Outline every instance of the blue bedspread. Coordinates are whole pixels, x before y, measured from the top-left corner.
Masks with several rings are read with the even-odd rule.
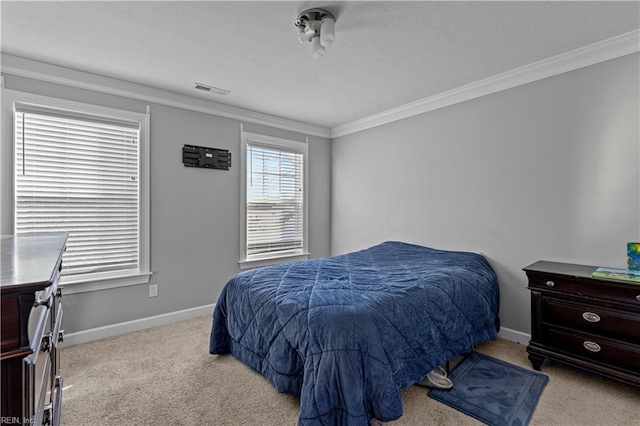
[[[475,344],[496,338],[498,326],[499,289],[495,273],[483,257],[474,253],[445,251],[399,242],[386,242],[367,249],[348,254],[266,267],[242,272],[231,279],[224,288],[215,307],[210,342],[211,354],[230,353],[273,383],[277,390],[300,397],[300,425],[368,425],[373,418],[383,421],[395,420],[402,415],[401,390],[418,381],[435,366],[472,349]]]

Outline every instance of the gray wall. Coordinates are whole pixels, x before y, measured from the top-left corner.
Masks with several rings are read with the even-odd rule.
[[[332,143],[332,215],[331,254],[338,254],[366,247],[385,240],[401,240],[443,249],[482,251],[498,274],[501,292],[501,315],[503,327],[530,334],[529,294],[523,267],[540,259],[604,266],[625,267],[626,242],[640,240],[639,105],[639,54],[634,54],[335,139]]]
[[[151,162],[150,207],[151,233],[151,284],[159,284],[159,297],[148,298],[148,285],[140,285],[65,296],[65,331],[69,333],[214,303],[227,280],[240,271],[238,264],[240,249],[240,177],[239,173],[240,121],[192,111],[155,104],[151,104],[150,154]],[[330,175],[331,145],[329,139],[310,136],[309,157],[310,198],[309,219],[309,246],[312,258],[330,255]],[[148,103],[140,101],[22,78],[5,74],[6,88],[81,102],[144,113]],[[233,165],[229,172],[186,168],[181,163],[181,150],[184,143],[226,149],[232,152]],[[298,140],[304,140],[304,135],[254,124],[244,123],[245,130]],[[4,169],[11,160],[5,157],[2,164]],[[11,229],[2,229],[2,233],[12,233]],[[11,144],[11,140],[3,140],[2,144]]]
[[[336,139],[310,137],[310,248],[313,258],[342,253],[393,239],[447,249],[483,251],[498,274],[501,288],[501,314],[504,327],[529,333],[529,299],[523,267],[539,259],[624,267],[625,242],[640,240],[639,55],[635,54]],[[239,169],[236,162],[229,172],[187,169],[180,162],[180,149],[184,143],[229,149],[235,159],[239,159],[239,121],[151,103],[151,280],[159,285],[159,297],[148,298],[147,284],[66,296],[65,300],[65,328],[68,333],[213,303],[229,277],[239,272]],[[144,113],[145,102],[6,75],[6,88]],[[246,130],[302,140],[304,135],[245,123]],[[3,187],[9,185],[3,172]]]

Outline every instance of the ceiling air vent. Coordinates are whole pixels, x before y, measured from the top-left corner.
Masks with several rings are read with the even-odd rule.
[[[194,89],[195,89],[219,95],[227,95],[231,92],[230,91],[225,89],[214,87],[199,83],[195,83],[194,85]]]

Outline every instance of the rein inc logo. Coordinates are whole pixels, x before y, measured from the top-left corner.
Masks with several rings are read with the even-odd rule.
[[[29,425],[34,423],[34,419],[24,418],[13,416],[3,416],[1,417],[0,418],[0,424],[5,425],[5,424],[22,425]]]

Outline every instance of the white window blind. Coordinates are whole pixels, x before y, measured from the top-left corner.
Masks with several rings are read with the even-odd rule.
[[[15,103],[15,234],[37,232],[69,232],[69,238],[63,264],[63,275],[68,275],[137,269],[140,261],[139,172],[140,122],[98,116],[27,104]]]
[[[246,237],[247,257],[269,254],[273,255],[303,252],[304,218],[303,154],[272,147],[267,147],[249,143],[247,147],[247,171],[246,184],[247,226]]]

